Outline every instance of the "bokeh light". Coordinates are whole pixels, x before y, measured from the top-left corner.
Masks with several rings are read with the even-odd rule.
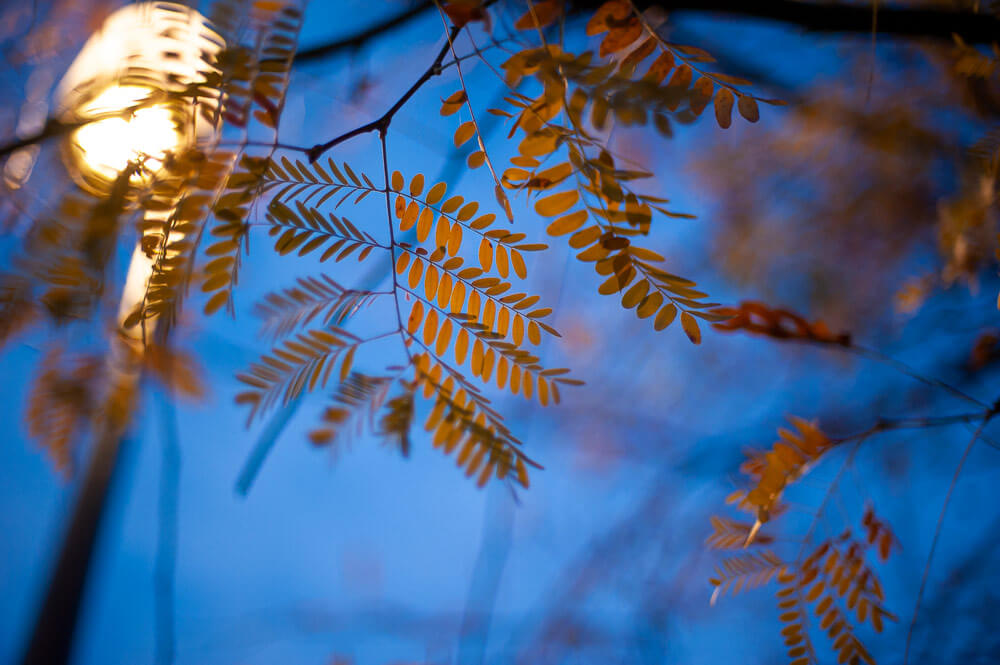
[[[105,178],[114,179],[132,163],[141,166],[130,178],[138,181],[144,172],[155,172],[161,169],[168,154],[182,145],[183,138],[170,108],[162,104],[141,106],[143,101],[149,98],[153,91],[142,86],[124,85],[111,85],[80,109],[83,117],[97,117],[111,113],[122,113],[116,116],[102,118],[86,124],[75,130],[72,141],[87,168]]]

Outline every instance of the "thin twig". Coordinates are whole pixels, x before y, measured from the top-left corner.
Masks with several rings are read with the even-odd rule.
[[[441,48],[433,62],[409,89],[379,118],[340,135],[324,143],[316,145],[306,151],[310,163],[314,163],[324,152],[337,145],[354,137],[367,133],[378,131],[383,134],[388,128],[394,116],[419,89],[431,78],[441,73],[443,60],[449,49],[451,40],[455,38],[461,29],[457,27],[453,27],[446,42]]]
[[[465,104],[469,111],[472,123],[475,129],[476,137],[479,148],[483,153],[485,162],[490,172],[494,182],[496,195],[499,203],[504,207],[510,221],[513,222],[513,217],[510,211],[510,206],[506,199],[500,180],[486,150],[482,134],[468,91],[459,57],[454,46],[454,37],[449,33],[448,44],[453,56],[462,89],[465,94]],[[439,0],[434,0],[443,25],[447,30],[447,18]]]
[[[866,92],[866,104],[870,103],[871,95],[873,88],[876,70],[876,57],[877,37],[878,23],[879,1],[873,0],[871,31],[870,62],[870,67]]]
[[[864,439],[872,435],[886,431],[905,429],[919,429],[941,427],[957,424],[974,422],[982,419],[989,413],[985,412],[974,412],[942,416],[918,417],[913,417],[894,419],[880,419],[869,428],[861,432],[835,440],[839,444]]]
[[[428,80],[442,71],[442,62],[449,49],[450,39],[457,35],[459,28],[452,28],[451,37],[441,48],[432,64],[422,75],[397,101],[387,112],[377,119],[343,134],[324,144],[318,144],[304,151],[311,163],[315,162],[325,151],[353,137],[375,131],[379,132],[382,152],[388,222],[390,235],[390,246],[395,247],[394,231],[390,203],[390,186],[387,161],[386,134],[394,116],[406,103]],[[237,480],[236,489],[240,495],[246,496],[257,475],[264,460],[274,444],[278,436],[297,409],[301,402],[300,397],[287,405],[273,419],[252,452]],[[403,328],[401,312],[397,296],[395,300],[399,331]],[[393,295],[397,293],[396,275],[391,266],[390,270],[393,280]],[[392,266],[395,266],[395,252],[392,250]],[[407,355],[410,356],[409,348],[404,345]]]
[[[990,408],[990,405],[969,395],[956,387],[938,379],[924,376],[905,363],[876,350],[861,346],[852,343],[849,347],[842,347],[862,357],[871,359],[893,368],[901,373],[927,385],[938,388],[950,393],[954,396],[975,405],[985,408]]]
[[[801,543],[800,548],[795,560],[796,567],[800,566],[807,548],[812,545],[812,538],[824,514],[827,505],[834,496],[841,478],[846,470],[852,463],[854,457],[864,440],[863,438],[856,442],[854,447],[846,456],[842,465],[825,492],[823,499],[812,520],[809,528]],[[795,584],[796,592],[796,598],[804,627],[806,627],[805,634],[805,643],[811,656],[811,662],[818,662],[813,644],[808,635],[809,612],[807,610],[801,584],[797,580]]]
[[[157,103],[158,99],[150,98],[131,105],[125,109],[97,113],[87,118],[75,121],[67,122],[53,118],[49,118],[38,132],[28,136],[9,140],[0,145],[0,159],[25,147],[41,143],[50,138],[54,138],[70,133],[87,125],[114,118],[128,118],[132,113]]]
[[[962,400],[985,409],[990,409],[990,405],[968,394],[956,387],[942,380],[920,374],[916,369],[905,363],[882,352],[850,342],[846,344],[840,343],[836,344],[805,338],[790,337],[781,340],[810,345],[828,349],[834,349],[851,353],[860,357],[875,361],[893,369],[900,373],[926,385],[943,390]]]
[[[396,262],[396,246],[393,216],[392,215],[390,178],[388,164],[386,134],[386,128],[380,128],[379,135],[382,155],[387,221],[390,238],[390,251],[391,261],[390,270],[392,281],[392,290],[398,326],[397,330],[402,333],[404,327],[399,298],[399,284],[395,268]],[[403,346],[411,365],[413,361],[409,346],[401,335]]]
[[[938,518],[930,549],[923,572],[915,604],[914,610],[908,630],[905,646],[903,664],[907,664],[912,639],[927,582],[949,504],[961,473],[969,455],[984,428],[1000,409],[1000,401],[991,408],[973,434],[962,455],[953,475],[940,512]]]

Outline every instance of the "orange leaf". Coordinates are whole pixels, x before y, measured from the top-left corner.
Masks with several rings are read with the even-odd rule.
[[[448,16],[456,27],[460,28],[472,21],[484,21],[486,32],[490,32],[490,25],[489,16],[479,0],[453,0],[443,6],[442,9]]]
[[[687,312],[682,312],[681,317],[681,321],[682,327],[693,344],[700,344],[701,340],[701,333],[696,320],[692,315]]]
[[[588,22],[586,28],[586,34],[589,36],[597,35],[609,29],[607,24],[622,21],[631,14],[630,4],[625,0],[610,0],[599,7]]]
[[[515,22],[514,27],[519,30],[532,30],[538,28],[544,28],[554,23],[562,14],[562,0],[541,0],[533,3],[526,13]]]
[[[601,44],[599,52],[600,57],[604,57],[610,54],[615,53],[627,47],[637,40],[643,34],[643,29],[637,18],[633,17],[624,26],[612,28]]]
[[[716,95],[714,104],[716,117],[719,126],[724,129],[730,127],[731,123],[731,115],[734,102],[734,97],[732,91],[728,88],[721,88]]]
[[[750,122],[757,122],[759,119],[759,112],[757,104],[754,98],[748,95],[740,95],[737,103],[739,112],[744,118]]]

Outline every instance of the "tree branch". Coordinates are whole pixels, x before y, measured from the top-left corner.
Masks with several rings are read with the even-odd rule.
[[[429,79],[440,73],[442,61],[449,50],[451,42],[456,38],[462,28],[452,27],[448,38],[439,51],[434,61],[415,83],[403,94],[389,110],[379,118],[338,136],[324,143],[315,145],[306,152],[310,163],[314,163],[325,151],[355,136],[375,131],[383,133],[387,130],[393,117],[399,110]]]
[[[643,9],[654,5],[673,13],[698,13],[721,14],[746,18],[755,18],[800,26],[810,32],[825,33],[854,33],[868,35],[872,32],[872,11],[869,7],[834,4],[819,4],[794,0],[757,0],[753,3],[742,0],[636,0],[635,4]],[[964,11],[879,6],[876,34],[890,36],[951,41],[956,33],[968,44],[987,44],[1000,40],[1000,19],[991,15]],[[293,60],[297,64],[318,60],[341,52],[360,48],[370,41],[403,25],[434,6],[432,1],[422,1],[405,11],[350,36],[300,51]],[[602,4],[605,0],[575,0],[571,6],[571,12],[592,11]]]
[[[872,8],[860,5],[820,4],[795,0],[756,0],[750,3],[743,0],[637,0],[636,5],[641,8],[656,6],[668,11],[722,14],[767,20],[797,25],[811,32],[824,33],[853,33],[870,35],[872,31]],[[951,41],[956,33],[967,43],[974,44],[992,43],[1000,40],[1000,19],[992,15],[946,10],[885,6],[878,6],[877,34]],[[580,0],[574,4],[579,9],[597,8],[603,0]]]
[[[317,60],[334,55],[342,51],[359,49],[369,41],[403,25],[434,6],[430,0],[424,0],[409,9],[348,37],[343,38],[324,44],[298,51],[293,60],[294,64],[300,64]]]
[[[922,600],[941,533],[945,517],[954,491],[965,464],[975,444],[991,419],[995,417],[1000,409],[1000,401],[997,401],[990,409],[974,432],[961,457],[953,475],[939,514],[927,559],[924,567],[912,617],[908,629],[904,650],[903,663],[907,665],[912,640]]]
[[[872,30],[872,10],[866,7],[804,2],[796,0],[758,0],[752,3],[741,0],[636,0],[634,4],[641,9],[656,6],[674,13],[708,13],[760,19],[796,25],[810,32],[871,34]],[[985,44],[1000,41],[1000,18],[991,15],[959,11],[897,7],[879,7],[877,33],[881,35],[951,41],[956,34],[969,44]],[[294,58],[295,65],[318,60],[346,50],[360,48],[368,42],[403,25],[433,7],[434,3],[428,0],[415,4],[411,8],[351,36],[299,51]],[[18,149],[71,129],[75,126],[52,124],[38,134],[0,146],[0,159]],[[330,145],[310,155],[312,161],[329,147],[357,135],[377,130],[387,119],[383,117],[334,140]],[[401,106],[432,76],[436,74],[447,51],[447,43],[435,63],[397,104]],[[603,4],[603,0],[574,0],[572,11],[590,11]]]

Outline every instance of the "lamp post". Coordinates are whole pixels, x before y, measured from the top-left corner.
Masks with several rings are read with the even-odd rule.
[[[212,136],[214,126],[199,113],[193,97],[176,94],[202,79],[205,69],[224,46],[223,40],[207,26],[204,17],[186,6],[164,2],[143,2],[128,5],[113,13],[83,47],[57,89],[60,119],[77,126],[64,140],[63,157],[70,174],[83,189],[96,196],[107,195],[113,185],[127,177],[129,188],[139,189],[152,183],[172,154],[177,154]],[[69,661],[81,600],[108,493],[117,465],[126,423],[109,420],[95,428],[95,442],[59,554],[21,662],[25,665],[57,665]],[[119,305],[117,334],[110,339],[109,371],[116,386],[132,391],[138,387],[140,372],[135,353],[156,322],[148,317],[141,329],[122,326],[125,318],[141,304],[155,265],[139,241],[133,253]],[[171,211],[145,212],[145,221],[167,221]],[[172,235],[159,240],[166,244],[181,239]]]

